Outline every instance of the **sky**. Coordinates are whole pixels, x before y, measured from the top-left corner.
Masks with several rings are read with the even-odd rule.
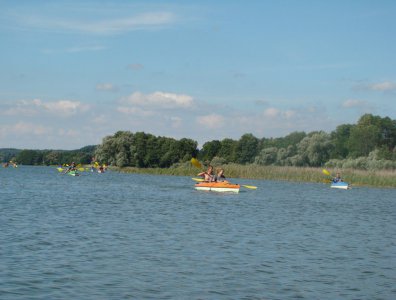
[[[247,132],[259,138],[281,137],[295,131],[333,131],[340,124],[355,124],[364,112],[396,119],[396,1],[335,0],[223,1],[87,1],[83,0],[35,1],[0,1],[0,148],[41,149],[77,149],[87,145],[101,144],[103,138],[120,130],[141,131],[158,136],[194,139],[201,146],[207,141],[231,138],[237,140]]]

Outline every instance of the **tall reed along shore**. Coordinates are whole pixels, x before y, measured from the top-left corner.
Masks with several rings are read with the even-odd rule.
[[[322,173],[323,168],[303,167],[269,166],[261,166],[253,164],[248,165],[230,164],[226,164],[221,167],[224,167],[226,178],[241,178],[252,179],[275,180],[293,181],[298,182],[306,182],[329,183],[332,177]],[[382,170],[370,171],[354,169],[335,169],[327,168],[330,174],[335,176],[336,172],[340,172],[343,180],[355,186],[364,186],[390,188],[396,188],[396,170]],[[169,168],[134,168],[130,167],[120,168],[111,168],[121,172],[160,175],[195,176],[200,170],[188,164],[183,164]]]

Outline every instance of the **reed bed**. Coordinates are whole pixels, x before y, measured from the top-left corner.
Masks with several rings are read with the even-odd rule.
[[[249,165],[227,164],[223,166],[226,178],[240,178],[253,179],[276,180],[303,182],[308,182],[329,183],[332,177],[322,174],[322,168],[304,167],[274,166],[261,166],[253,164]],[[381,187],[396,188],[396,171],[393,170],[368,171],[353,169],[333,169],[329,168],[327,169],[332,175],[339,171],[343,179],[354,186],[362,186]],[[130,167],[120,168],[113,168],[113,170],[117,170],[121,172],[144,174],[187,176],[195,176],[200,170],[186,163],[169,168],[134,168]]]

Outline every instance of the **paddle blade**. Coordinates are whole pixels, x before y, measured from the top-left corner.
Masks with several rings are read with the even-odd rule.
[[[192,178],[192,180],[199,182],[203,182],[205,180],[201,178]]]
[[[60,172],[61,172],[65,169],[59,167],[56,169]]]
[[[324,169],[321,171],[326,175],[331,176],[330,172],[328,170]]]
[[[202,165],[201,164],[196,158],[192,158],[191,161],[192,165],[193,165],[197,168],[202,169]]]
[[[250,189],[257,189],[257,186],[245,185],[241,185],[244,187]]]
[[[80,171],[85,171],[85,168],[81,167],[77,169]]]

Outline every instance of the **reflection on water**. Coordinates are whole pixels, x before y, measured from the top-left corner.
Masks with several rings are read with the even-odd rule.
[[[80,178],[58,174],[55,168],[39,167],[20,167],[19,169],[0,169],[0,299],[145,299],[384,299],[395,299],[396,223],[396,189],[357,188],[346,191],[329,189],[328,185],[250,180],[233,180],[238,183],[256,185],[258,190],[243,190],[238,194],[221,194],[195,191],[190,177],[176,177],[122,174],[109,172],[104,174],[84,173]]]

